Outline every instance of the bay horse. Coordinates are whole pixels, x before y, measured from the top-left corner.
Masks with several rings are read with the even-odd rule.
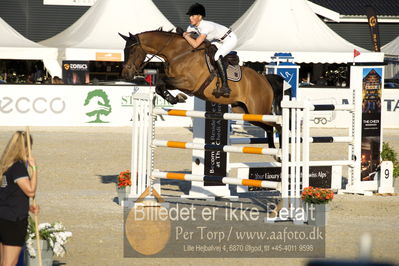
[[[203,43],[196,49],[192,48],[184,38],[178,33],[162,31],[162,29],[157,30],[144,32],[134,35],[129,32],[129,36],[120,35],[126,42],[124,50],[125,60],[122,72],[122,77],[130,80],[141,71],[149,60],[145,62],[147,54],[160,57],[165,61],[164,65],[166,78],[162,79],[164,83],[157,84],[156,92],[170,102],[175,103],[179,101],[167,90],[177,89],[189,95],[193,95],[201,99],[221,104],[230,104],[233,112],[238,113],[258,114],[267,115],[274,114],[281,115],[281,108],[280,104],[283,96],[283,78],[278,75],[269,75],[266,77],[252,69],[244,66],[241,67],[242,77],[239,82],[228,81],[231,92],[229,97],[217,97],[213,94],[214,88],[220,84],[218,76],[210,72],[205,59],[207,44]],[[249,122],[252,124],[260,127],[266,131],[268,140],[269,147],[274,148],[273,127],[281,132],[281,126],[272,122]]]

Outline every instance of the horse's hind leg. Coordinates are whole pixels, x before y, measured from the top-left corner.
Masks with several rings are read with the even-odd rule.
[[[274,144],[274,128],[272,126],[264,124],[260,122],[252,122],[250,123],[261,128],[264,130],[265,130],[267,138],[269,148],[276,148]]]
[[[275,148],[274,142],[273,127],[260,122],[250,122],[251,124],[259,127],[265,130],[268,142],[269,149],[270,148]],[[248,111],[245,105],[238,103],[230,105],[232,106],[232,111],[235,113],[248,113]]]
[[[271,130],[266,131],[267,138],[268,142],[269,148],[275,148],[274,141],[274,136],[273,127],[271,127]]]

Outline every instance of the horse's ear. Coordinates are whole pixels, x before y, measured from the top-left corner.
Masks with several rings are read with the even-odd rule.
[[[134,45],[139,44],[140,44],[140,41],[137,35],[133,35],[133,34],[129,32],[129,40],[133,42],[132,44]]]
[[[130,38],[127,36],[125,36],[120,33],[117,33],[126,41]]]

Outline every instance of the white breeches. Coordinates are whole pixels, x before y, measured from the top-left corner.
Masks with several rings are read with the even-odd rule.
[[[217,53],[216,51],[214,58],[216,62],[218,60],[220,55],[225,56],[234,49],[237,43],[237,37],[235,33],[233,32],[231,32],[222,42],[214,43],[218,48]]]

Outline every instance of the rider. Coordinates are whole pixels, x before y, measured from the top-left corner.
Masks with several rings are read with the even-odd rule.
[[[227,55],[236,46],[237,40],[236,34],[226,27],[217,23],[209,21],[203,19],[206,15],[204,6],[198,3],[196,3],[191,6],[186,14],[190,16],[189,18],[191,24],[187,27],[187,32],[183,32],[183,36],[192,47],[196,48],[201,45],[204,41],[206,39],[217,46],[218,50],[215,55],[214,58],[217,63],[218,71],[222,80],[222,87],[215,90],[215,94],[218,98],[220,96],[226,97],[230,97],[230,88],[228,87],[227,80],[226,66],[223,62],[223,57]],[[195,39],[191,37],[191,32],[197,33],[199,37]]]

